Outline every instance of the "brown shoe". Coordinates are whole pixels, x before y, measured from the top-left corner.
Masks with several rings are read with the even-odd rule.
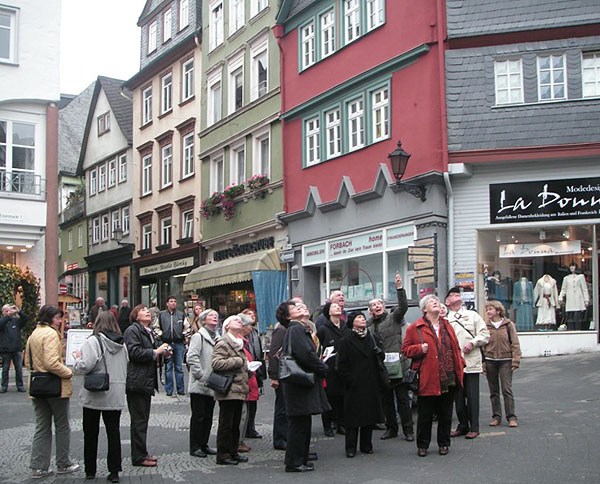
[[[442,455],[447,455],[449,452],[449,447],[447,446],[443,446],[439,447],[439,454]]]
[[[450,435],[452,438],[462,436],[467,434],[468,432],[464,430],[457,429],[457,430],[452,431]]]
[[[427,449],[423,448],[418,448],[418,455],[419,457],[423,457],[427,456]]]
[[[135,464],[133,464],[134,466],[149,467],[155,467],[157,466],[157,462],[152,460],[145,459],[145,460],[139,463]]]
[[[468,432],[465,436],[466,439],[474,439],[480,435],[480,433],[478,432]]]
[[[251,449],[251,447],[243,443],[238,445],[238,452],[243,453],[249,452]]]
[[[509,427],[517,427],[518,425],[518,423],[516,419],[511,419],[509,422]]]
[[[489,426],[493,427],[498,426],[499,426],[501,422],[497,419],[495,418],[490,421]]]
[[[155,457],[151,456],[146,456],[146,460],[157,462],[159,460]]]

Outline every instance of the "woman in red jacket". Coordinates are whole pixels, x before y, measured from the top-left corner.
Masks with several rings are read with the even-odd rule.
[[[420,376],[418,397],[417,445],[419,457],[425,457],[430,443],[433,415],[437,413],[438,419],[437,441],[440,455],[445,455],[449,452],[454,394],[456,389],[462,386],[463,369],[465,364],[453,329],[446,319],[440,316],[441,303],[436,296],[430,295],[420,300],[420,307],[424,315],[408,328],[402,346],[402,352],[406,358],[412,358],[412,368],[419,371]]]

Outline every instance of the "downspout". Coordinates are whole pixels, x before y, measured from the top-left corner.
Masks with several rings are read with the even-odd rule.
[[[448,151],[447,122],[446,92],[445,75],[445,51],[446,25],[445,4],[444,0],[437,0],[436,5],[436,21],[438,56],[438,62],[440,101],[441,144],[443,167],[443,172],[447,195],[448,224],[447,233],[447,269],[448,287],[453,286],[454,256],[454,203],[453,192],[448,171],[449,160]]]
[[[287,213],[287,199],[285,195],[287,178],[286,173],[286,164],[284,159],[286,151],[285,150],[285,138],[284,127],[285,123],[282,115],[286,106],[285,101],[285,72],[284,68],[285,60],[285,56],[282,44],[282,40],[284,29],[283,24],[276,24],[273,28],[273,30],[278,46],[280,53],[280,59],[279,63],[280,67],[280,91],[281,109],[280,113],[281,127],[281,151],[282,173],[284,194],[283,201],[283,212]]]

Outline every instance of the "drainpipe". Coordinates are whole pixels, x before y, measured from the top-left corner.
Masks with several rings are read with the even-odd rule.
[[[452,276],[454,268],[454,201],[453,192],[448,171],[445,171],[443,174],[446,187],[447,195],[448,222],[447,237],[447,249],[448,283],[449,288],[453,286],[453,281]]]
[[[282,40],[284,32],[284,28],[282,24],[276,24],[273,28],[273,32],[277,42],[280,53],[280,90],[281,110],[280,114],[283,114],[286,105],[285,102],[285,70],[284,72],[285,56],[282,44]],[[285,154],[285,141],[284,126],[285,124],[283,119],[280,115],[281,127],[281,151],[282,173],[284,194],[283,201],[283,212],[286,213],[287,211],[286,185],[287,181],[286,170],[286,164],[284,160]]]

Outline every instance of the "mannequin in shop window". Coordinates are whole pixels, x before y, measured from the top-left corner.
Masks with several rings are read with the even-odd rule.
[[[556,326],[556,308],[558,305],[558,293],[556,280],[548,274],[544,274],[537,282],[534,291],[534,297],[538,311],[536,325],[538,328],[543,327],[543,329],[548,330],[552,329],[551,326]]]
[[[559,302],[565,306],[567,325],[568,330],[583,330],[587,329],[584,319],[585,311],[590,302],[585,275],[577,273],[577,265],[573,263],[569,265],[570,274],[564,277],[559,297]]]
[[[499,270],[495,270],[492,274],[488,279],[489,297],[490,300],[496,300],[502,303],[504,307],[508,310],[509,306],[510,294],[510,282],[509,278],[502,278],[502,274]]]
[[[533,304],[534,300],[533,285],[524,275],[515,282],[513,289],[513,302],[516,312],[516,326],[518,331],[533,331]]]

